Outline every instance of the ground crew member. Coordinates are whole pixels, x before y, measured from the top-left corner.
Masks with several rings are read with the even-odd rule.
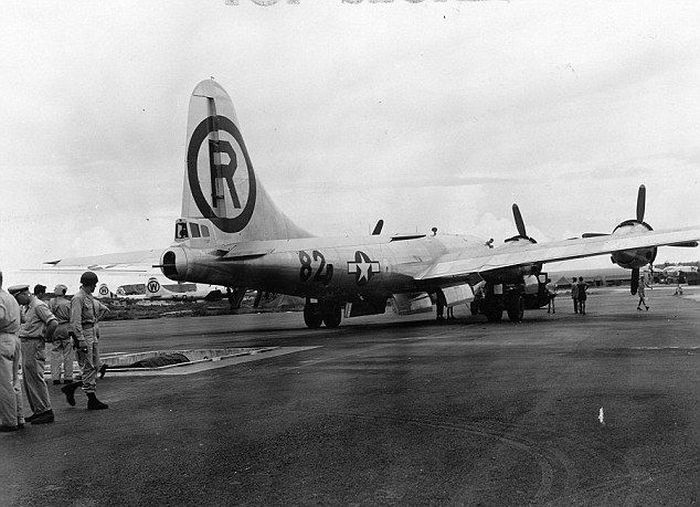
[[[639,283],[638,287],[637,292],[639,299],[637,310],[641,311],[641,305],[643,304],[647,312],[650,309],[646,302],[645,293],[645,288],[651,286],[647,282],[645,277],[642,274],[639,278]]]
[[[96,396],[96,384],[98,368],[100,362],[98,345],[99,331],[97,324],[100,317],[109,311],[107,307],[95,299],[92,294],[95,290],[98,280],[97,275],[89,270],[81,275],[80,281],[81,285],[80,290],[72,297],[71,304],[70,331],[75,337],[77,344],[77,351],[78,361],[82,369],[82,381],[72,383],[63,387],[62,391],[66,396],[67,402],[72,406],[76,405],[74,394],[76,389],[81,386],[88,399],[87,409],[92,410],[108,409],[108,405],[99,401]]]
[[[442,290],[437,288],[436,295],[436,321],[440,322],[444,321],[444,311],[446,304],[446,299]]]
[[[558,289],[557,284],[553,283],[548,277],[546,280],[546,288],[548,295],[548,313],[555,314],[555,299],[557,295]]]
[[[20,328],[20,308],[18,302],[9,293],[2,289],[2,272],[0,272],[0,432],[9,432],[18,430],[24,426],[24,419],[22,413],[21,387],[18,374],[21,362],[21,346],[17,334]]]
[[[576,277],[573,277],[572,282],[571,292],[571,296],[573,301],[574,311],[575,314],[578,314],[579,310],[579,305],[578,301],[579,289]]]
[[[8,290],[23,307],[21,315],[21,326],[19,332],[22,354],[22,365],[24,389],[33,415],[25,419],[33,424],[42,424],[54,422],[54,414],[52,409],[47,386],[44,380],[45,354],[45,341],[51,341],[58,323],[47,304],[31,294],[27,285],[12,286]]]
[[[72,341],[69,335],[70,315],[70,302],[65,296],[68,288],[64,285],[60,284],[55,287],[54,291],[55,297],[49,301],[49,307],[59,323],[54,335],[54,340],[49,353],[50,358],[51,374],[54,386],[61,383],[61,375],[63,375],[63,382],[67,384],[73,382],[73,366],[74,358]]]
[[[587,295],[587,289],[588,287],[586,283],[584,282],[583,277],[579,277],[578,290],[579,312],[580,314],[585,315],[586,313],[585,309],[586,305]]]

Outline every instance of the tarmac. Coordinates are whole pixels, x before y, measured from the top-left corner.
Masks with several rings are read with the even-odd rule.
[[[339,329],[306,330],[300,313],[220,316],[110,322],[102,324],[101,347],[106,356],[155,350],[232,348],[266,350],[243,359],[220,359],[215,366],[170,376],[154,370],[149,376],[110,372],[98,385],[98,397],[111,405],[107,411],[86,411],[85,397],[79,393],[77,407],[69,407],[57,386],[49,385],[57,422],[0,435],[0,505],[75,505],[386,504],[643,504],[691,505],[698,502],[700,459],[699,365],[700,329],[700,287],[688,287],[684,298],[671,296],[675,287],[657,287],[649,293],[649,312],[636,311],[636,299],[623,289],[592,289],[586,316],[573,314],[571,300],[562,293],[553,316],[543,310],[526,312],[524,322],[490,324],[459,307],[456,320],[439,326],[430,313],[403,318],[392,314],[344,320]]]

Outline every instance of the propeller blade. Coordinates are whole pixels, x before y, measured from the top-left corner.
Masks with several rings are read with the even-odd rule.
[[[700,244],[696,241],[690,241],[692,242],[688,242],[676,243],[668,245],[668,246],[679,247],[696,247]]]
[[[645,207],[645,202],[646,190],[644,185],[640,185],[638,192],[636,213],[637,221],[642,222],[644,221]]]
[[[630,291],[632,295],[635,295],[637,292],[639,284],[639,268],[633,268],[632,270],[630,284]]]
[[[528,238],[526,231],[523,219],[518,207],[517,204],[513,204],[512,209],[516,227],[520,236],[524,238]]]
[[[380,235],[383,227],[384,223],[383,219],[380,219],[375,226],[372,232],[372,235]]]
[[[587,238],[604,236],[608,236],[611,234],[607,233],[583,233],[582,236],[582,238]]]

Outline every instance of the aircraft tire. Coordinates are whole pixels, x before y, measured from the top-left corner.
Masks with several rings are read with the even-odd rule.
[[[471,315],[478,315],[479,313],[479,306],[477,302],[476,301],[472,301],[470,304],[470,309]]]
[[[515,296],[517,297],[510,298],[507,303],[507,311],[508,317],[511,322],[518,322],[522,321],[524,314],[524,298],[521,296]]]
[[[328,328],[336,328],[340,325],[342,318],[342,312],[341,307],[337,306],[338,307],[333,307],[324,312],[323,319],[324,324]]]
[[[320,327],[323,321],[323,316],[321,313],[320,308],[318,304],[306,304],[303,311],[304,317],[304,321],[307,327],[311,329],[316,329]]]
[[[502,320],[503,310],[496,306],[489,308],[485,308],[484,312],[488,322],[499,322]]]

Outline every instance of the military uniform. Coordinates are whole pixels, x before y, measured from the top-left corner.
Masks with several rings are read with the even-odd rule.
[[[94,393],[96,388],[96,378],[100,363],[98,343],[99,339],[99,332],[98,321],[103,314],[108,311],[107,307],[94,298],[92,294],[86,291],[82,287],[72,299],[71,308],[70,329],[75,335],[80,345],[77,355],[82,368],[82,388],[87,393]]]
[[[17,334],[20,327],[20,308],[16,300],[7,292],[0,288],[0,431],[14,431],[23,425],[21,388],[18,375],[21,362],[21,346]]]
[[[22,351],[22,364],[24,388],[33,415],[27,419],[33,423],[53,422],[53,413],[47,386],[44,380],[45,352],[45,339],[48,326],[56,321],[47,304],[36,297],[26,292],[28,300],[21,313],[21,324],[19,335]],[[10,291],[17,299],[22,294],[22,290],[18,296],[17,289],[11,286]]]
[[[54,340],[51,347],[50,354],[51,375],[54,384],[60,383],[62,374],[65,383],[72,383],[73,375],[73,366],[74,358],[72,341],[69,335],[71,305],[70,301],[61,295],[58,290],[65,291],[64,286],[57,286],[54,292],[58,295],[49,301],[49,307],[52,312],[58,321],[58,326],[54,334]]]

